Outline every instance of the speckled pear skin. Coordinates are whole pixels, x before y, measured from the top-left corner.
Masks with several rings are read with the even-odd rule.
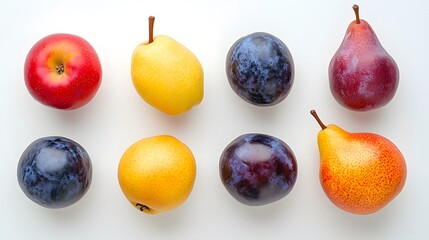
[[[321,130],[318,135],[318,144],[320,152],[320,181],[324,191],[330,200],[338,207],[348,212],[355,214],[370,214],[376,212],[384,207],[400,193],[404,186],[406,179],[407,172],[405,159],[399,149],[389,140],[379,135],[370,133],[351,133],[347,132],[335,125],[328,125],[325,129]]]

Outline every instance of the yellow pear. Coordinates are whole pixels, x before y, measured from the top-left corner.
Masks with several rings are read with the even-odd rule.
[[[154,16],[149,18],[149,40],[140,44],[136,47],[132,56],[131,73],[134,86],[139,95],[149,104],[163,112],[172,115],[177,115],[189,111],[193,106],[197,105],[202,101],[204,92],[204,75],[202,65],[194,54],[184,46],[172,38],[167,36],[161,35],[153,37]]]
[[[370,214],[376,212],[384,207],[396,197],[400,193],[404,186],[406,179],[407,172],[405,159],[399,149],[389,140],[382,136],[372,133],[350,133],[337,126],[332,124],[325,126],[321,121],[313,109],[310,113],[315,117],[322,129],[318,135],[318,143],[320,154],[320,180],[323,190],[331,201],[338,207],[348,212],[355,214]]]
[[[161,135],[142,139],[133,144],[125,151],[120,160],[118,168],[118,179],[121,189],[128,200],[133,206],[143,212],[151,214],[156,214],[172,210],[178,207],[187,199],[191,192],[193,187],[196,175],[196,163],[193,155],[190,149],[183,143],[174,137],[166,135]]]

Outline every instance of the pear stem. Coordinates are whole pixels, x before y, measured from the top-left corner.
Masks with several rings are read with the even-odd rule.
[[[326,128],[327,128],[325,124],[324,126],[324,124],[320,119],[315,110],[311,110],[310,112],[311,114],[316,120],[322,129],[322,130]]]
[[[154,16],[150,16],[149,19],[149,42],[147,43],[152,43],[153,41],[153,34],[154,24],[155,18]]]
[[[360,24],[361,20],[360,22],[359,11],[359,6],[356,4],[354,4],[353,7],[352,7],[355,13],[356,19],[356,24]]]

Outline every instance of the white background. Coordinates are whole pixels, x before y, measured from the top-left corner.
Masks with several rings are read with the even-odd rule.
[[[0,10],[0,96],[1,100],[0,235],[2,239],[283,239],[428,239],[429,189],[429,160],[427,156],[428,118],[428,94],[429,39],[428,26],[429,4],[428,0],[354,1],[335,0],[319,1],[252,1],[248,0],[182,1],[17,1],[3,1]],[[320,128],[308,111],[314,108],[325,123],[334,123],[351,132],[375,132],[392,140],[401,150],[407,160],[408,178],[402,193],[380,212],[366,216],[351,215],[333,206],[321,189],[318,177],[319,159],[316,137]],[[160,134],[169,134],[177,137],[192,149],[197,161],[197,176],[193,192],[185,203],[176,210],[156,216],[141,213],[129,204],[121,192],[117,180],[117,168],[120,157],[127,147],[139,139]],[[95,98],[83,108],[72,111],[60,111],[43,106],[34,100],[26,90],[23,78],[23,66],[26,55],[33,44],[47,34],[63,32],[79,35],[89,41],[98,52],[103,68],[103,82]],[[353,3],[360,4],[361,17],[372,25],[383,45],[396,61],[400,69],[401,78],[397,94],[391,103],[380,110],[364,113],[352,112],[341,107],[333,98],[329,90],[327,71],[329,61],[339,45],[349,23],[354,20]],[[170,35],[193,51],[201,61],[205,72],[205,96],[203,102],[189,112],[175,117],[166,115],[152,108],[139,98],[132,85],[130,75],[130,58],[136,45],[147,39],[147,18],[150,14],[156,16],[155,33]],[[234,200],[224,188],[219,178],[218,163],[220,155],[226,145],[237,136],[249,132],[266,133],[280,138],[289,144],[297,158],[299,169],[296,185],[290,194],[278,202],[260,207],[247,207]],[[94,170],[92,184],[87,194],[76,204],[68,208],[56,210],[45,209],[28,200],[19,187],[16,178],[16,165],[23,150],[35,139],[49,135],[61,135],[75,140],[85,147],[91,156]],[[270,108],[259,108],[246,103],[235,95],[227,81],[224,68],[226,54],[230,47],[238,38],[256,31],[269,32],[283,40],[293,55],[296,69],[295,80],[291,93],[282,103]]]

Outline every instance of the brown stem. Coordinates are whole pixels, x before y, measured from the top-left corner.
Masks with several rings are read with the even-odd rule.
[[[360,24],[361,20],[360,22],[359,11],[359,6],[356,4],[354,4],[353,7],[352,7],[355,13],[356,19],[356,24]]]
[[[149,19],[149,43],[152,43],[153,41],[153,34],[154,24],[155,18],[154,16],[150,16]]]
[[[322,129],[322,130],[326,128],[327,128],[320,119],[315,110],[311,110],[310,112],[316,120]]]

